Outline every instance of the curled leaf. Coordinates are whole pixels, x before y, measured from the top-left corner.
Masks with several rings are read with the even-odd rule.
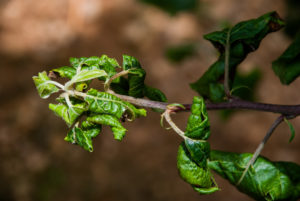
[[[86,105],[85,103],[77,104],[70,106],[69,106],[66,104],[58,103],[60,104],[54,104],[50,103],[49,105],[49,109],[53,111],[56,115],[60,117],[66,122],[68,126],[71,126],[81,114],[85,111],[86,111]]]
[[[45,99],[49,97],[51,94],[59,91],[59,89],[53,84],[45,71],[42,72],[37,75],[39,76],[33,76],[33,80],[39,94],[41,98]]]
[[[122,125],[116,117],[109,115],[95,115],[87,118],[87,121],[94,123],[103,125],[107,125],[110,126],[113,132],[114,136],[115,139],[121,141],[125,135],[126,131],[127,131]]]
[[[92,152],[93,151],[92,138],[96,137],[100,132],[101,130],[101,126],[95,125],[91,126],[91,124],[89,127],[85,127],[85,129],[79,128],[78,126],[74,126],[68,133],[64,140],[73,143],[71,144],[76,144],[80,146],[86,150],[90,152]]]
[[[211,172],[207,166],[200,165],[194,161],[184,143],[182,143],[179,147],[178,151],[177,160],[177,167],[179,171],[179,173],[183,180],[192,185],[193,188],[200,193],[206,193],[204,194],[212,193],[218,190],[220,190],[215,185],[213,181]]]
[[[187,125],[185,135],[186,136],[190,138],[196,139],[207,140],[210,135],[210,125],[206,108],[204,100],[201,96],[201,98],[195,96],[193,100],[193,103],[191,109],[191,115],[189,116]]]

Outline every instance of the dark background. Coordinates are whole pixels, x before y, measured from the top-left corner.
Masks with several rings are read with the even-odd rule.
[[[160,115],[149,111],[147,118],[141,118],[124,126],[129,130],[123,142],[114,141],[110,130],[106,128],[94,142],[94,152],[90,153],[63,140],[68,130],[67,126],[48,109],[48,103],[55,99],[40,100],[31,77],[39,72],[68,64],[69,57],[89,56],[106,54],[117,59],[121,63],[122,54],[128,54],[138,58],[147,72],[146,83],[163,91],[171,102],[189,103],[196,94],[189,87],[189,83],[195,81],[217,59],[217,53],[210,43],[202,39],[202,35],[220,29],[225,25],[257,17],[274,9],[285,19],[289,14],[285,0],[253,0],[249,1],[231,0],[202,0],[192,12],[182,12],[172,16],[156,7],[133,0],[0,0],[0,196],[0,200],[7,201],[13,200],[24,201],[36,200],[75,201],[113,200],[111,201],[168,200],[176,201],[187,200],[252,200],[217,176],[217,181],[222,190],[212,195],[201,196],[179,177],[176,166],[177,149],[181,139],[172,131],[163,129],[159,124]],[[238,112],[225,121],[220,116],[218,111],[209,112],[212,134],[210,140],[213,149],[241,152],[253,152],[276,117],[274,114],[246,111]],[[255,95],[258,101],[281,104],[299,104],[300,97],[299,92],[300,78],[288,86],[282,86],[271,69],[271,62],[277,58],[290,43],[291,39],[282,31],[269,35],[264,39],[258,51],[249,55],[245,62],[241,64],[240,71],[248,72],[257,66],[262,71],[262,78],[258,84]],[[291,161],[300,163],[299,150],[300,118],[291,121],[296,129],[296,137],[292,143],[288,143],[290,133],[286,124],[281,124],[265,147],[263,154],[273,160]],[[170,46],[191,41],[196,42],[196,52],[191,56],[178,63],[171,62],[165,58],[165,49]],[[176,121],[183,129],[188,114],[177,114]]]

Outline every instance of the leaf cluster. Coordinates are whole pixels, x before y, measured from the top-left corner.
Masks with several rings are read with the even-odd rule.
[[[98,57],[94,56],[92,57],[70,58],[70,66],[65,66],[54,69],[50,72],[57,76],[70,79],[63,85],[50,79],[45,71],[33,77],[34,82],[41,98],[47,98],[52,94],[58,92],[62,92],[58,98],[56,99],[58,103],[50,103],[49,107],[55,114],[63,119],[70,128],[65,140],[78,145],[91,152],[93,151],[92,138],[95,138],[101,131],[102,126],[106,125],[110,127],[116,140],[122,140],[127,130],[123,126],[121,122],[127,120],[131,121],[140,116],[146,116],[146,110],[138,108],[128,102],[122,100],[113,94],[106,91],[100,91],[89,87],[93,79],[98,79],[106,84],[110,83],[111,90],[117,93],[129,95],[135,97],[147,97],[153,100],[166,101],[165,95],[159,90],[148,86],[144,84],[146,74],[139,63],[133,56],[123,55],[123,64],[121,68],[116,60],[105,55]],[[118,69],[128,74],[128,78],[118,77]]]

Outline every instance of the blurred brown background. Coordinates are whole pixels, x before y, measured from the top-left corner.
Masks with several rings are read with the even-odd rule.
[[[110,129],[104,129],[103,133],[94,140],[94,153],[89,153],[78,147],[67,143],[63,139],[67,132],[67,126],[48,109],[48,103],[55,99],[43,100],[39,98],[31,78],[39,72],[68,64],[69,57],[89,56],[106,54],[117,59],[121,63],[122,54],[128,54],[138,58],[147,72],[146,83],[162,90],[171,102],[190,103],[195,93],[190,89],[188,84],[196,80],[217,58],[217,53],[210,43],[202,39],[202,35],[222,28],[222,24],[234,24],[240,21],[255,18],[274,9],[284,18],[288,15],[287,8],[284,0],[254,0],[250,1],[230,0],[201,0],[195,13],[183,12],[172,16],[156,7],[133,0],[0,0],[0,187],[0,200],[7,201],[13,200],[24,201],[36,200],[75,201],[84,201],[109,200],[113,201],[166,200],[178,201],[185,200],[252,200],[217,176],[217,181],[222,190],[212,195],[200,196],[188,184],[181,180],[177,172],[176,163],[177,148],[181,140],[174,132],[163,129],[159,126],[160,115],[149,111],[147,118],[141,118],[132,123],[127,123],[128,133],[122,142],[114,141]],[[218,112],[210,111],[212,134],[210,140],[212,148],[229,151],[246,152],[253,152],[275,118],[275,114],[246,111],[238,112],[226,121],[222,120]],[[255,67],[259,66],[263,76],[256,90],[256,99],[263,102],[287,104],[299,104],[300,100],[299,90],[300,78],[288,86],[282,86],[271,70],[271,62],[281,54],[291,41],[282,30],[269,35],[264,39],[258,51],[249,55],[240,67],[241,71],[248,72]],[[300,139],[300,118],[292,120],[296,131],[296,137],[292,143],[288,143],[290,133],[286,124],[280,125],[262,153],[273,160],[291,161],[300,163],[299,151]],[[164,52],[167,46],[188,41],[198,41],[196,54],[178,63],[173,63],[167,60]],[[184,128],[187,114],[180,114],[175,117],[180,127]]]

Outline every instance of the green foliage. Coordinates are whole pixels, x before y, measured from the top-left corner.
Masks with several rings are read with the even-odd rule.
[[[198,192],[203,194],[207,194],[212,193],[218,190],[213,177],[208,166],[208,161],[210,154],[210,145],[206,140],[210,135],[208,115],[207,114],[206,109],[203,98],[194,97],[191,112],[192,113],[189,117],[185,134],[186,138],[185,140],[179,147],[177,159],[177,165],[179,173],[183,180],[191,184],[194,189]]]
[[[45,99],[49,97],[52,93],[58,92],[59,90],[55,85],[51,83],[50,78],[48,77],[46,72],[45,71],[40,73],[39,72],[38,76],[34,76],[33,79],[40,97]]]
[[[300,74],[300,33],[297,38],[295,40],[286,50],[279,58],[272,63],[272,67],[275,74],[279,77],[282,84],[286,84],[287,85],[294,81]]]
[[[194,96],[193,103],[193,104],[191,108],[191,115],[189,116],[187,125],[185,135],[186,136],[193,139],[207,140],[210,135],[210,124],[209,122],[205,104],[203,98],[195,97]]]
[[[191,11],[195,9],[198,3],[198,1],[196,0],[141,0],[139,1],[154,5],[167,12],[172,15],[174,15],[179,12],[182,11]]]
[[[145,91],[147,91],[147,95],[153,98],[166,100],[164,94],[160,90],[144,86],[145,72],[141,67],[138,61],[133,57],[124,55],[123,70],[128,70],[128,79],[124,78],[120,79],[119,77],[111,78],[117,74],[117,68],[120,68],[116,60],[104,55],[100,57],[92,56],[94,57],[70,58],[71,66],[64,66],[51,71],[61,77],[69,78],[70,80],[63,85],[55,81],[50,80],[46,72],[39,73],[39,75],[33,77],[34,82],[41,98],[48,98],[51,94],[62,90],[61,95],[57,98],[58,104],[49,103],[49,107],[55,114],[63,119],[70,128],[70,130],[65,138],[66,141],[76,144],[91,152],[93,151],[92,139],[100,133],[102,125],[110,126],[116,140],[122,140],[127,130],[122,125],[119,121],[132,120],[141,116],[146,116],[146,110],[137,108],[128,102],[123,101],[112,93],[102,92],[95,89],[91,89],[87,90],[91,81],[95,79],[103,80],[106,83],[110,81],[121,89],[126,90],[125,93],[135,97],[144,96]],[[124,82],[126,87],[122,86]]]
[[[111,88],[117,93],[121,93],[119,94],[134,96],[132,97],[139,98],[146,97],[152,100],[163,102],[166,102],[167,100],[166,96],[158,89],[150,87],[144,84],[146,73],[142,68],[140,63],[138,62],[136,58],[127,55],[123,55],[123,70],[127,70],[128,72],[128,78],[121,77],[119,81],[115,83],[112,83]]]
[[[249,53],[254,51],[258,48],[261,41],[267,34],[278,30],[283,27],[283,22],[275,11],[264,15],[258,18],[242,22],[239,23],[230,29],[227,28],[221,31],[218,31],[205,35],[204,38],[209,41],[219,50],[220,54],[219,58],[198,80],[190,85],[192,89],[196,91],[205,98],[207,98],[215,102],[220,102],[224,101],[224,95],[221,82],[224,77],[225,51],[226,41],[228,32],[230,35],[229,42],[230,46],[229,69],[230,80],[234,80],[234,75],[235,77],[237,67],[246,57]],[[232,82],[230,82],[230,86],[232,87]]]
[[[257,200],[287,200],[291,201],[296,200],[300,197],[300,166],[296,164],[287,162],[272,162],[263,157],[259,157],[247,173],[245,177],[237,188],[241,191],[247,194]],[[208,166],[224,178],[228,180],[231,184],[236,185],[252,155],[247,153],[240,154],[220,151],[211,151],[210,160]]]
[[[177,165],[179,173],[183,180],[190,184],[195,191],[201,194],[209,194],[219,190],[211,171],[212,169],[234,185],[241,191],[258,200],[287,200],[292,201],[300,198],[300,165],[288,162],[273,162],[260,156],[246,173],[245,169],[253,155],[248,153],[240,154],[211,150],[208,140],[210,134],[210,124],[204,99],[208,99],[213,102],[221,102],[229,100],[224,91],[224,82],[225,50],[228,51],[228,43],[230,44],[229,53],[229,82],[231,94],[247,100],[254,100],[252,91],[260,77],[260,72],[256,69],[246,75],[239,74],[236,67],[246,58],[249,53],[254,51],[258,48],[261,41],[267,34],[278,30],[283,27],[283,23],[275,11],[257,18],[239,23],[230,29],[226,29],[205,35],[204,38],[208,40],[218,49],[220,54],[219,58],[204,74],[200,79],[190,86],[203,97],[194,97],[185,132],[181,131],[170,118],[171,113],[189,108],[179,103],[168,104],[148,102],[144,106],[160,104],[160,107],[154,108],[159,112],[166,107],[165,111],[162,115],[170,125],[184,140],[178,148]],[[121,123],[127,120],[131,121],[142,116],[146,116],[146,110],[137,107],[132,104],[141,105],[141,98],[146,97],[151,100],[163,102],[167,101],[166,96],[158,89],[145,85],[146,73],[137,59],[131,56],[123,55],[122,68],[115,59],[104,55],[99,57],[70,58],[71,66],[65,66],[51,70],[55,75],[69,79],[64,85],[50,79],[45,71],[32,78],[41,98],[46,98],[57,92],[62,92],[57,99],[55,104],[49,103],[49,109],[63,119],[70,128],[64,140],[73,144],[77,144],[89,152],[93,151],[93,138],[99,135],[103,126],[109,126],[115,139],[119,141],[123,139],[127,131]],[[273,69],[283,84],[289,84],[300,75],[300,37],[298,37],[278,59],[273,62]],[[179,61],[189,54],[191,49],[187,45],[168,51],[169,57],[175,61]],[[94,78],[104,82],[104,92],[88,87]],[[178,10],[174,9],[177,3],[186,5],[195,1],[185,1],[177,0],[170,12],[175,13],[180,10],[185,10],[185,6]],[[283,117],[291,131],[291,142],[296,134],[292,124],[287,120],[293,116]],[[171,2],[167,1],[150,1],[163,7]],[[241,178],[244,172],[246,177]]]

